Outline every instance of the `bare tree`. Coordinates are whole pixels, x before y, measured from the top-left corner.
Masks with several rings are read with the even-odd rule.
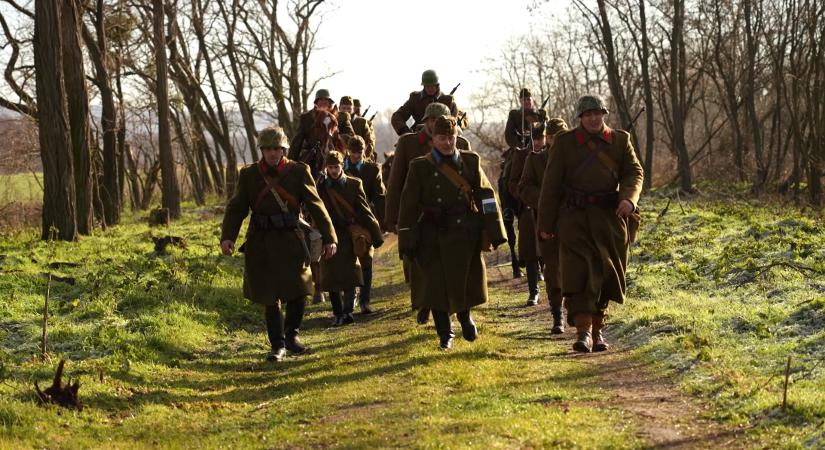
[[[156,92],[158,115],[158,142],[162,184],[162,206],[169,209],[170,218],[179,218],[181,214],[180,201],[180,194],[171,140],[171,134],[169,122],[170,109],[169,105],[166,42],[165,15],[165,6],[163,0],[153,0],[152,4],[153,16],[153,23],[156,72]]]

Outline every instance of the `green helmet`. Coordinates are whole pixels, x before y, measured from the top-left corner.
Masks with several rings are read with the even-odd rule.
[[[339,104],[342,106],[347,105],[353,105],[353,100],[351,96],[343,96],[340,100]]]
[[[434,70],[427,70],[422,73],[421,81],[422,85],[439,85],[439,80],[437,75]]]
[[[270,126],[260,131],[258,137],[258,148],[283,148],[285,149],[289,147],[289,142],[287,136],[281,128],[277,126]]]
[[[568,129],[566,122],[561,118],[553,118],[548,121],[547,126],[547,134],[552,136],[560,132]]]
[[[354,107],[359,108],[361,107],[361,103],[359,99],[353,99],[353,103]]]
[[[592,110],[601,110],[606,114],[609,112],[603,99],[598,95],[583,95],[578,101],[576,111],[576,118],[580,117],[585,112]]]
[[[316,103],[320,100],[325,99],[331,101],[329,102],[333,104],[335,103],[333,99],[331,98],[330,93],[327,89],[319,89],[316,93],[314,103]]]
[[[429,104],[428,104],[425,110],[424,116],[422,120],[433,119],[443,116],[449,116],[451,113],[448,106],[438,102],[434,102]]]

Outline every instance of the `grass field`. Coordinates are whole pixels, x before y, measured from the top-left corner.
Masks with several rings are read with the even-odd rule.
[[[20,173],[16,174],[4,175],[0,174],[0,204],[4,204],[9,202],[14,201],[26,204],[31,203],[41,203],[43,199],[42,180],[42,173]]]
[[[507,267],[490,269],[492,300],[477,311],[481,337],[475,344],[458,340],[452,352],[440,352],[432,326],[415,326],[391,241],[379,252],[374,295],[378,313],[345,328],[328,328],[328,305],[310,306],[302,337],[316,352],[275,365],[262,361],[266,348],[260,311],[240,297],[241,258],[217,256],[218,216],[213,209],[190,209],[168,230],[147,228],[140,216],[127,216],[126,223],[75,243],[43,243],[36,232],[22,232],[0,241],[0,436],[0,448],[144,448],[236,447],[245,448],[646,448],[662,442],[677,443],[673,447],[814,448],[825,446],[825,352],[825,241],[822,221],[773,205],[745,201],[732,194],[677,202],[660,193],[647,197],[640,244],[633,248],[629,303],[614,308],[608,332],[621,351],[583,357],[569,352],[572,335],[550,336],[548,307],[526,308],[523,284],[506,278]],[[33,382],[47,384],[60,357],[68,359],[67,375],[81,381],[82,412],[37,407]],[[75,284],[53,283],[48,361],[37,358],[46,276],[48,272],[77,280]],[[187,247],[161,257],[153,255],[150,233],[186,236]],[[789,408],[781,410],[784,363],[792,356]],[[692,439],[668,439],[669,431]],[[50,269],[53,262],[79,263]],[[490,257],[491,262],[502,262],[500,253]]]

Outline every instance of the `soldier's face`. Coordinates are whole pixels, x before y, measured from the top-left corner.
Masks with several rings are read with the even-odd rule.
[[[533,101],[531,97],[526,97],[522,98],[522,104],[524,109],[529,110],[533,108]]]
[[[540,137],[533,137],[532,141],[533,143],[533,148],[534,150],[538,150],[544,147],[546,143],[546,139],[545,135]]]
[[[456,149],[456,135],[447,135],[439,134],[434,136],[432,140],[434,146],[441,154],[446,155],[450,155],[454,153]]]
[[[356,164],[362,160],[363,154],[362,152],[350,152],[349,157],[350,162],[354,164]]]
[[[316,109],[320,110],[321,111],[327,111],[332,107],[332,103],[330,100],[326,99],[320,99],[315,102]]]
[[[425,93],[429,96],[434,96],[438,91],[439,86],[437,85],[425,85],[424,87]]]
[[[260,147],[265,161],[269,166],[274,166],[278,164],[284,155],[284,149],[279,147]]]
[[[590,133],[598,133],[602,128],[604,124],[604,120],[606,115],[603,111],[599,110],[590,110],[584,112],[581,116],[581,122],[586,131]]]
[[[340,178],[342,171],[342,166],[340,165],[327,165],[326,167],[326,171],[327,175],[333,179],[336,179]]]
[[[353,106],[351,105],[340,105],[340,106],[339,110],[342,112],[346,112],[352,114],[353,112]]]

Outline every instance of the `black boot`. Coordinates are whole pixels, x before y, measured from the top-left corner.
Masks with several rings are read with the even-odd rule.
[[[299,355],[307,352],[308,348],[301,343],[298,337],[299,331],[303,320],[307,298],[303,297],[298,298],[287,302],[285,319],[284,323],[285,327],[285,347],[292,355]]]
[[[439,345],[442,350],[448,350],[452,347],[454,335],[452,329],[450,316],[447,312],[432,310],[433,318],[438,336],[439,336],[440,341]]]
[[[538,285],[539,279],[539,268],[537,262],[530,262],[526,264],[527,277],[529,294],[527,302],[527,306],[536,306],[539,301],[539,289]]]
[[[471,342],[476,340],[478,336],[477,328],[474,322],[471,317],[470,310],[466,310],[456,314],[457,318],[460,323],[462,330],[462,335],[465,340]]]
[[[354,320],[353,314],[355,299],[355,288],[348,290],[344,291],[343,308],[343,314],[342,325],[353,324]]]
[[[334,327],[339,326],[343,324],[344,312],[344,302],[341,296],[341,292],[329,292],[328,296],[334,317],[330,325]]]
[[[551,333],[554,334],[563,334],[565,330],[564,323],[562,317],[562,310],[561,306],[553,306],[552,309],[553,325]]]
[[[267,333],[271,348],[271,350],[266,357],[267,361],[281,361],[285,355],[284,319],[281,313],[280,302],[278,301],[273,305],[266,305],[264,311]]]
[[[421,325],[423,325],[427,324],[428,320],[429,320],[430,310],[426,308],[420,308],[417,313],[416,318],[416,322]]]
[[[362,272],[364,284],[360,289],[359,296],[359,305],[362,314],[372,314],[372,309],[370,308],[371,298],[372,272],[372,261],[365,263],[362,260]]]

